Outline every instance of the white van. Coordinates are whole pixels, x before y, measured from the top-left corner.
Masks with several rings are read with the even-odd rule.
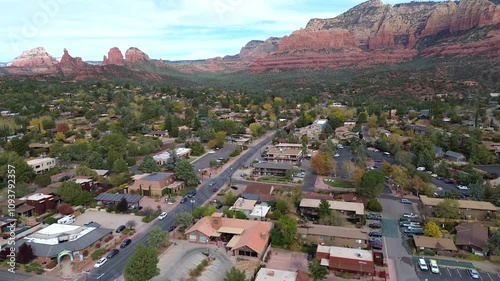
[[[69,215],[67,216],[66,216],[62,218],[57,221],[58,224],[63,224],[67,225],[71,224],[75,222],[75,218],[74,215]]]
[[[428,271],[428,268],[424,258],[420,258],[418,261],[418,265],[421,270],[424,271]]]

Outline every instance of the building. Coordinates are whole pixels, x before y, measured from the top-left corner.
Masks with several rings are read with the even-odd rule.
[[[27,243],[32,247],[34,255],[37,257],[37,261],[41,263],[56,259],[60,259],[65,253],[71,255],[83,254],[83,251],[87,250],[91,251],[91,246],[96,242],[101,241],[105,236],[112,235],[114,229],[101,228],[100,225],[96,227],[58,224],[56,223],[31,234],[16,242],[14,247],[19,248],[22,244]]]
[[[466,162],[466,157],[462,154],[457,152],[451,151],[450,150],[445,153],[444,158],[448,160],[453,162],[457,162],[461,163]]]
[[[253,174],[255,176],[286,176],[286,171],[293,168],[293,164],[283,163],[269,163],[265,162],[267,163],[257,163],[253,164],[253,169],[254,167]]]
[[[165,151],[157,155],[154,155],[153,158],[157,163],[157,164],[161,166],[165,165],[170,157],[170,151]],[[190,148],[176,148],[175,151],[176,155],[181,158],[183,157],[188,158],[189,156],[190,158],[191,150]]]
[[[164,130],[153,130],[146,134],[144,135],[146,136],[157,137],[161,138],[160,137],[168,138],[169,134],[168,131]]]
[[[176,181],[175,174],[171,173],[154,173],[150,174],[136,175],[134,178],[133,176],[134,182],[128,186],[128,193],[133,193],[138,194],[142,196],[163,196],[167,194],[174,194],[180,191],[184,187],[184,183],[180,181]]]
[[[464,219],[485,221],[490,219],[495,218],[498,208],[489,202],[468,200],[458,200],[460,212],[459,210],[460,217]],[[436,206],[445,199],[438,198],[431,198],[424,195],[420,195],[420,199],[422,203],[424,212],[428,216],[433,216],[435,206]]]
[[[245,257],[254,257],[259,259],[263,258],[270,247],[270,238],[269,233],[272,228],[273,224],[269,222],[246,220],[222,217],[222,213],[215,213],[211,216],[204,217],[199,220],[190,228],[185,232],[187,240],[194,243],[214,243],[222,246],[234,256]]]
[[[308,273],[299,270],[295,271],[290,271],[280,270],[263,267],[261,267],[256,276],[254,281],[309,281],[310,278]]]
[[[124,194],[102,193],[101,193],[93,199],[97,200],[95,201],[102,202],[104,206],[106,203],[117,204],[123,199],[121,198],[125,198],[128,204],[128,206],[140,206],[140,202],[143,197],[144,196],[125,194]]]
[[[331,270],[336,271],[343,271],[361,274],[373,274],[375,269],[373,255],[371,251],[332,246],[326,246],[318,245],[317,249],[316,256],[320,261],[321,265],[326,266]]]
[[[303,145],[302,144],[292,143],[280,143],[275,145],[275,148],[282,149],[302,149],[303,147]]]
[[[56,159],[54,158],[38,158],[36,159],[28,160],[27,163],[30,167],[32,167],[34,171],[36,174],[40,174],[46,172],[55,167],[56,167]]]
[[[272,148],[274,149],[270,149],[265,155],[264,158],[266,161],[278,163],[287,163],[295,165],[299,165],[302,161],[304,157],[303,150],[294,148],[295,149]]]
[[[471,223],[463,222],[455,227],[456,231],[457,231],[455,245],[462,250],[478,255],[482,256],[486,255],[486,249],[488,242],[488,229],[479,223]]]
[[[322,225],[310,224],[305,227],[301,227],[297,228],[297,235],[300,235],[305,243],[328,246],[332,246],[352,248],[366,248],[368,245],[369,236],[367,231],[363,229],[348,227],[342,227]]]
[[[88,177],[78,176],[72,179],[71,180],[80,185],[84,190],[89,191],[95,190],[97,187],[97,186],[92,178]]]
[[[98,178],[102,179],[107,177],[108,175],[109,177],[110,171],[111,170],[95,169],[94,170],[97,174]]]
[[[4,234],[5,233],[10,235],[10,231],[12,227],[17,228],[18,223],[17,219],[8,217],[0,216],[0,234]]]
[[[14,205],[15,215],[18,217],[29,217],[33,215],[35,207],[31,206],[27,204],[26,200],[16,199],[14,199],[14,203],[10,203],[7,200],[0,203],[1,207],[2,205],[2,210],[4,214],[9,214],[12,204]]]
[[[35,193],[37,194],[32,194],[27,196],[21,199],[26,201],[27,205],[34,207],[34,212],[35,212],[40,215],[44,214],[50,210],[56,210],[58,204],[59,204],[60,200],[59,198],[53,195],[49,195],[41,193]]]
[[[257,202],[257,200],[250,200],[239,197],[236,201],[229,209],[229,210],[240,211],[244,213],[248,217],[253,210]]]
[[[266,220],[266,217],[270,210],[270,208],[267,204],[263,203],[257,205],[256,204],[248,217],[251,220]]]
[[[326,200],[330,205],[330,209],[338,212],[348,217],[358,216],[362,216],[365,214],[364,207],[363,203]],[[312,216],[314,217],[318,215],[317,210],[320,204],[321,199],[315,199],[303,198],[300,203],[299,207],[302,215],[307,216]]]
[[[275,202],[276,200],[273,195],[271,195],[274,190],[274,186],[269,184],[255,183],[256,184],[251,184],[245,188],[245,192],[241,195],[242,198],[261,201],[262,202]]]
[[[321,130],[322,132],[325,129],[328,123],[328,119],[319,119],[315,121],[313,121],[315,122],[311,125],[319,127]]]
[[[445,154],[445,152],[443,148],[435,146],[433,146],[434,156],[436,158],[443,158]]]
[[[416,249],[421,251],[426,250],[431,250],[435,251],[439,255],[453,254],[457,252],[457,248],[454,243],[452,239],[444,238],[427,237],[427,236],[414,235],[413,237]]]

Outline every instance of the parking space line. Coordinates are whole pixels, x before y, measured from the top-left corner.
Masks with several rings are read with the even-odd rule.
[[[486,273],[491,280],[491,281],[495,281],[493,279],[488,272]]]
[[[460,273],[459,269],[457,269],[458,275],[459,273],[460,278],[462,278],[461,274]]]
[[[450,276],[452,276],[452,275],[449,268],[448,267],[446,268]]]
[[[481,280],[483,280],[483,279],[481,275],[482,274],[478,274]]]

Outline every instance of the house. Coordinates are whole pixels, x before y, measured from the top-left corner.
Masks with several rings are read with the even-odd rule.
[[[92,178],[88,177],[80,176],[78,176],[72,179],[71,180],[80,185],[82,188],[83,189],[87,191],[92,191],[96,189],[97,187],[97,186]]]
[[[447,254],[451,254],[457,252],[457,248],[454,243],[452,239],[444,238],[439,238],[423,236],[416,235],[413,237],[416,249],[421,251],[426,250],[431,250],[435,251],[438,255]]]
[[[270,237],[269,233],[273,226],[272,222],[267,222],[251,220],[245,220],[223,217],[221,213],[215,213],[211,216],[203,217],[185,232],[187,241],[194,243],[215,243],[220,246],[222,246],[234,256],[246,258],[251,257],[262,259],[270,247]]]
[[[127,202],[129,207],[130,206],[140,206],[140,202],[143,197],[143,196],[127,194],[122,194],[104,193],[100,193],[99,195],[94,198],[94,200],[102,202],[102,206],[103,205],[107,204],[105,203],[118,204],[124,197]]]
[[[335,129],[335,136],[342,140],[354,138],[359,138],[358,134],[355,133],[351,131],[348,127],[342,126]]]
[[[290,271],[280,270],[263,267],[261,267],[256,276],[254,281],[309,281],[310,278],[308,273],[299,270],[295,271]]]
[[[245,189],[245,194],[268,195],[272,194],[274,187],[273,185],[267,184],[255,183],[257,184],[252,184],[248,185]]]
[[[144,135],[146,136],[157,137],[161,138],[160,137],[168,138],[169,134],[168,131],[164,130],[153,130],[146,134]]]
[[[297,228],[297,235],[301,237],[306,243],[319,245],[355,248],[367,248],[369,237],[367,231],[363,229],[348,227],[329,226],[325,225],[309,224],[306,226]]]
[[[137,175],[133,177],[135,180],[132,185],[128,185],[128,193],[133,193],[138,194],[144,196],[163,196],[167,194],[174,194],[180,191],[184,187],[184,183],[180,181],[176,181],[175,174],[171,173],[154,173],[150,174]]]
[[[299,165],[302,161],[304,157],[303,150],[301,149],[289,149],[277,148],[273,148],[266,153],[264,157],[265,160],[270,162],[281,163],[288,163],[296,165]]]
[[[375,271],[373,255],[371,251],[356,249],[332,246],[326,246],[318,245],[316,255],[319,260],[321,265],[326,266],[331,270],[336,271],[343,271],[361,274],[371,274]]]
[[[37,258],[36,260],[40,263],[47,262],[54,260],[60,261],[61,256],[68,254],[74,259],[72,255],[76,252],[82,253],[86,250],[90,252],[92,245],[96,242],[102,241],[105,236],[112,235],[113,229],[85,226],[57,224],[52,224],[19,240],[14,244],[17,249],[23,244],[26,243],[32,247],[33,253]]]
[[[330,205],[330,209],[338,212],[348,217],[362,216],[365,214],[364,209],[365,209],[363,203],[338,201],[326,200]],[[315,199],[303,198],[300,202],[299,206],[301,214],[304,216],[310,216],[315,217],[318,215],[317,213],[321,200],[322,199]]]
[[[482,256],[486,255],[487,246],[488,242],[488,229],[481,224],[477,222],[473,223],[463,222],[455,227],[456,231],[457,231],[455,245],[462,250],[478,255]]]
[[[12,205],[13,205],[15,211],[15,216],[22,217],[29,217],[33,215],[35,207],[31,206],[27,204],[26,200],[16,199],[15,198],[13,202],[4,201],[0,203],[1,207],[2,205],[2,210],[4,214],[9,214],[11,213]]]
[[[32,167],[34,171],[36,174],[40,174],[46,172],[55,167],[56,167],[56,159],[54,158],[38,158],[36,159],[28,160],[27,163],[30,167]]]
[[[448,160],[453,162],[457,162],[461,163],[466,162],[466,158],[463,154],[449,150],[445,153],[444,158]]]
[[[430,114],[430,110],[428,109],[423,109],[423,111],[422,109],[418,115],[418,119],[427,119],[431,116]]]
[[[157,163],[157,164],[161,166],[165,165],[170,157],[170,151],[165,151],[157,155],[153,156],[153,158]],[[183,158],[187,158],[189,157],[191,153],[191,149],[189,148],[176,148],[175,151],[176,155],[180,158],[185,157]]]
[[[286,171],[293,168],[293,164],[283,163],[269,163],[265,162],[267,163],[257,163],[253,164],[253,169],[254,167],[253,174],[255,176],[282,176],[282,177],[286,176]]]
[[[49,211],[52,210],[56,210],[58,204],[59,204],[60,200],[59,198],[53,195],[49,195],[41,193],[35,193],[37,194],[32,194],[27,196],[21,199],[26,201],[27,205],[34,207],[34,212],[35,212],[40,215],[44,214]]]
[[[344,193],[335,197],[336,201],[337,200],[348,202],[353,202],[362,203],[365,207],[366,208],[368,204],[368,199],[365,197],[356,193]]]
[[[98,178],[102,179],[107,177],[108,175],[109,177],[110,171],[110,170],[94,169],[94,170],[97,174]]]
[[[248,217],[254,208],[257,202],[256,200],[249,200],[239,197],[236,201],[229,209],[229,210],[240,211],[244,213]]]
[[[12,218],[8,217],[0,216],[0,234],[7,233],[5,234],[10,234],[11,229],[16,229],[18,224],[18,220],[16,218]]]
[[[323,131],[326,127],[328,123],[328,119],[319,119],[315,121],[314,122],[312,125],[317,127],[320,128],[321,131]]]
[[[343,126],[348,128],[351,129],[355,127],[357,122],[353,120],[348,120],[350,121],[345,121],[343,124]]]
[[[496,212],[498,211],[498,207],[489,202],[468,200],[457,200],[459,204],[459,213],[461,218],[474,220],[485,221],[490,220],[496,216]],[[435,206],[436,206],[445,199],[438,198],[431,198],[424,195],[420,195],[420,199],[423,206],[423,212],[428,216],[433,216]]]
[[[266,220],[266,217],[270,210],[270,206],[264,203],[259,204],[255,205],[253,209],[248,216],[249,220]]]
[[[434,156],[436,158],[443,158],[445,156],[445,152],[443,148],[435,146],[433,146]]]

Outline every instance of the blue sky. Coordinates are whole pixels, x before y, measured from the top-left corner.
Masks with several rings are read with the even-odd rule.
[[[358,0],[208,0],[91,0],[84,1],[71,0],[2,0],[4,14],[0,18],[0,60],[4,62],[10,61],[26,50],[40,46],[44,46],[53,57],[60,57],[66,47],[72,56],[79,56],[86,60],[101,60],[111,47],[119,47],[123,53],[130,47],[137,47],[153,58],[168,60],[197,59],[236,54],[249,41],[253,39],[263,40],[273,36],[284,36],[306,25],[310,18],[331,18],[364,1]],[[385,5],[410,1],[404,0],[384,0]]]

